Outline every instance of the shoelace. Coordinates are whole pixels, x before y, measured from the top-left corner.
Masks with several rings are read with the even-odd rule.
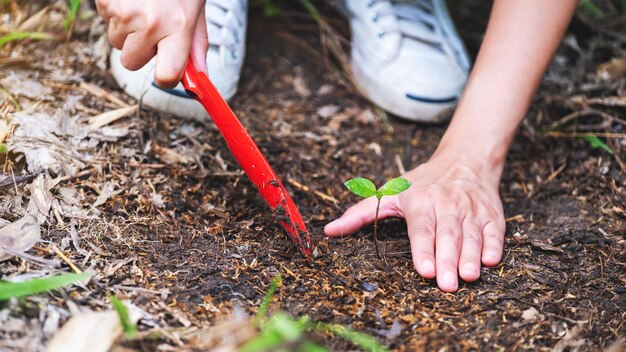
[[[381,38],[390,33],[399,33],[402,37],[418,41],[443,52],[451,58],[456,57],[452,49],[447,45],[445,36],[437,20],[434,15],[434,6],[430,0],[368,0],[367,6],[373,7],[377,4],[386,2],[392,5],[381,7],[384,9],[374,13],[373,20],[376,22],[384,16],[395,16],[397,19],[397,26],[382,28],[378,34]]]
[[[218,48],[222,54],[226,48],[235,59],[239,55],[237,47],[241,40],[242,40],[240,30],[243,26],[245,19],[241,17],[246,14],[239,9],[245,6],[245,0],[207,0],[205,9],[206,13],[207,29],[209,40],[209,45]],[[231,12],[234,16],[228,16]]]

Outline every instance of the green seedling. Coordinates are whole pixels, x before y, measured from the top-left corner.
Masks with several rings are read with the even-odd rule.
[[[381,187],[377,189],[373,182],[366,178],[354,178],[345,182],[345,186],[353,193],[364,198],[368,198],[375,195],[377,199],[377,204],[375,212],[374,231],[374,241],[377,258],[381,259],[380,256],[377,241],[377,228],[380,203],[383,196],[388,196],[400,194],[410,187],[411,183],[407,180],[403,178],[394,178],[389,180]]]
[[[266,293],[258,310],[257,314],[255,318],[255,325],[260,325],[262,321],[265,317],[269,308],[269,306],[279,286],[282,282],[282,278],[280,274],[275,276],[270,285],[270,287]]]
[[[137,332],[137,326],[130,320],[128,311],[125,305],[115,296],[108,296],[109,300],[117,313],[124,333],[127,338],[131,338],[135,336]]]
[[[331,334],[347,340],[364,351],[370,352],[389,351],[379,343],[373,337],[339,324],[329,324],[321,322],[315,322],[305,315],[294,319],[285,313],[280,311],[267,315],[268,308],[282,280],[279,273],[273,280],[260,306],[254,322],[261,334],[249,341],[238,350],[240,352],[277,351],[312,352],[326,352],[330,351],[327,347],[310,340],[307,335],[312,332]]]
[[[22,297],[32,295],[57,289],[87,279],[90,275],[86,273],[82,273],[80,274],[65,274],[33,279],[28,281],[15,283],[0,281],[0,300],[6,300],[13,297]]]

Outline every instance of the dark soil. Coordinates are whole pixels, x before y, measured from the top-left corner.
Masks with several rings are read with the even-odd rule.
[[[595,75],[596,66],[624,51],[626,43],[606,32],[591,29],[592,38],[580,41],[583,57],[567,46],[562,47],[511,149],[500,190],[508,220],[504,258],[497,268],[483,268],[477,283],[461,283],[457,294],[442,293],[434,281],[421,278],[413,268],[404,221],[392,220],[380,222],[378,236],[384,260],[376,259],[370,227],[349,238],[327,239],[322,227],[356,201],[343,186],[343,181],[358,175],[380,181],[398,175],[397,154],[407,170],[427,160],[445,130],[446,125],[416,125],[383,114],[358,95],[332,67],[334,61],[321,50],[318,26],[293,4],[277,19],[268,19],[253,11],[250,17],[247,59],[238,94],[230,104],[287,187],[311,231],[314,257],[304,258],[280,228],[265,203],[234,161],[217,130],[211,123],[190,122],[144,108],[132,118],[134,132],[121,142],[105,144],[102,151],[107,158],[88,167],[95,172],[73,182],[90,197],[96,197],[89,185],[110,181],[122,190],[102,207],[102,220],[79,220],[79,232],[109,255],[94,270],[104,270],[104,265],[132,257],[109,277],[95,283],[95,295],[103,295],[117,284],[155,290],[170,289],[166,299],[116,290],[153,315],[162,326],[179,327],[184,323],[178,314],[168,314],[168,308],[183,311],[193,326],[207,326],[230,315],[237,305],[254,315],[273,277],[279,272],[284,278],[272,307],[296,316],[307,314],[314,320],[344,324],[370,334],[389,347],[400,350],[601,350],[626,334],[626,177],[620,161],[625,147],[623,138],[607,139],[615,154],[592,148],[582,139],[550,137],[539,131],[568,114],[583,108],[573,99],[624,97],[626,78],[601,83]],[[469,49],[475,56],[488,9],[470,4],[454,11]],[[197,160],[187,164],[167,164],[145,144],[169,147],[182,146],[197,150]],[[86,71],[87,81],[111,91],[119,91],[105,71]],[[288,178],[340,200],[337,205],[291,186]],[[623,119],[626,107],[595,103],[593,107]],[[333,351],[353,348],[342,340],[324,336]],[[623,134],[625,125],[611,121],[603,131]],[[308,97],[293,86],[296,76],[312,92]],[[322,8],[340,29],[344,25],[333,9]],[[338,110],[329,117],[321,117],[320,108],[332,105]],[[50,231],[46,239],[59,242],[65,233]],[[136,345],[147,352],[162,342],[156,341]],[[597,117],[578,119],[580,126],[597,124]],[[162,208],[151,201],[153,192],[163,196]],[[84,106],[98,106],[97,97],[84,98]],[[403,327],[399,335],[389,333],[394,321]],[[88,66],[76,62],[75,71],[89,70]],[[74,252],[70,255],[79,264],[84,257]],[[130,157],[122,148],[139,151]],[[197,133],[184,133],[184,124]]]

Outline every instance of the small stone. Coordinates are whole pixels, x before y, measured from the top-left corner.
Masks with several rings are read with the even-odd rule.
[[[531,307],[523,312],[521,318],[526,321],[534,320],[538,317],[539,313],[534,307]]]

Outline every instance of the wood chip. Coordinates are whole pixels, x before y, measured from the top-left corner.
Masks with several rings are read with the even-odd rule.
[[[81,82],[79,86],[82,89],[88,92],[98,98],[102,98],[107,100],[112,103],[120,107],[129,107],[129,105],[109,92],[97,86],[85,82]]]
[[[124,117],[129,116],[137,111],[138,104],[130,106],[121,108],[114,110],[108,111],[90,118],[89,119],[90,128],[97,129],[116,121]]]

